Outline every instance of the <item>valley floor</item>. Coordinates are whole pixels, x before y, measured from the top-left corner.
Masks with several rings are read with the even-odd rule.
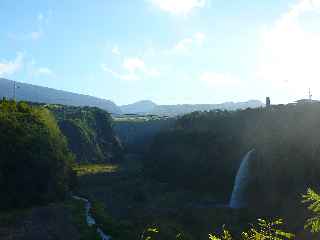
[[[255,223],[258,216],[248,210],[233,210],[226,206],[228,199],[215,199],[214,190],[204,193],[198,193],[181,189],[174,189],[167,183],[155,182],[144,177],[140,163],[138,159],[130,160],[128,164],[116,165],[98,164],[80,165],[75,168],[79,178],[78,188],[74,191],[76,195],[87,198],[92,202],[92,214],[101,229],[115,240],[141,239],[142,232],[149,228],[158,228],[157,239],[175,239],[178,234],[182,234],[184,240],[203,240],[208,239],[208,234],[221,230],[223,225],[238,236],[249,227],[248,223]],[[83,201],[69,200],[63,202],[21,211],[16,211],[4,213],[0,213],[0,239],[7,240],[92,240],[99,239],[94,227],[87,226]],[[301,239],[311,239],[302,237]]]
[[[214,195],[214,191],[206,193],[197,193],[181,189],[174,189],[167,183],[154,182],[149,179],[144,178],[139,162],[128,161],[130,165],[124,164],[124,166],[112,167],[100,166],[101,171],[98,170],[99,166],[83,165],[78,168],[79,177],[79,187],[76,194],[97,202],[101,205],[109,219],[108,223],[104,226],[104,230],[112,236],[112,232],[118,236],[114,239],[124,239],[119,231],[119,228],[127,232],[131,239],[140,239],[140,234],[146,229],[150,227],[156,227],[160,229],[159,235],[160,239],[175,239],[176,234],[184,233],[184,239],[208,239],[208,234],[222,228],[225,223],[227,227],[232,227],[235,232],[241,232],[247,224],[256,218],[247,211],[235,211],[220,203],[226,203],[229,199],[216,199]],[[94,172],[92,168],[96,169]]]

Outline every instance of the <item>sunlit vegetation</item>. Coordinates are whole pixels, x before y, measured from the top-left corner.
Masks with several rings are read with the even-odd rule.
[[[262,219],[258,219],[256,224],[254,224],[250,227],[248,231],[242,232],[241,236],[234,237],[230,231],[223,227],[221,233],[216,234],[208,233],[208,240],[231,240],[235,239],[248,240],[287,240],[294,239],[295,235],[291,233],[285,231],[280,228],[283,223],[283,219],[277,219],[269,221]],[[149,240],[158,239],[158,235],[162,230],[156,227],[151,228],[147,228],[142,232],[140,240]],[[183,233],[179,233],[175,235],[175,237],[171,240],[185,239]]]
[[[319,233],[320,231],[320,195],[311,189],[308,189],[307,193],[304,195],[303,196],[303,203],[307,203],[309,204],[308,209],[311,211],[312,215],[309,219],[308,218],[305,225],[305,229],[311,229],[309,230],[313,233]]]
[[[74,175],[71,169],[74,158],[67,146],[66,139],[61,133],[59,128],[52,114],[46,109],[39,107],[31,107],[24,103],[18,103],[4,99],[0,103],[0,197],[0,208],[4,209],[11,208],[23,208],[31,206],[35,204],[41,204],[56,200],[63,199],[74,182]]]
[[[111,163],[120,162],[123,158],[123,151],[122,146],[119,140],[115,135],[112,126],[112,119],[109,113],[98,108],[92,107],[77,107],[57,105],[47,105],[46,107],[54,114],[58,122],[61,132],[66,136],[70,150],[75,154],[77,163]]]
[[[252,225],[248,231],[244,232],[242,232],[241,237],[242,240],[285,240],[294,239],[295,235],[291,233],[289,233],[285,231],[280,228],[283,223],[283,219],[277,219],[269,221],[262,219],[258,219],[256,224]],[[212,240],[225,240],[240,239],[238,238],[233,238],[232,234],[227,230],[223,229],[222,233],[220,235],[210,234],[209,235],[209,239]]]
[[[133,114],[131,115],[125,115],[117,116],[113,117],[114,121],[117,122],[143,122],[147,121],[162,120],[168,119],[168,117],[153,115],[137,115]]]
[[[258,219],[256,224],[251,224],[248,230],[242,232],[240,236],[234,236],[224,225],[219,233],[208,233],[208,240],[232,240],[236,239],[247,240],[287,240],[296,239],[295,234],[283,230],[284,220],[279,218],[272,220]],[[305,229],[308,229],[315,237],[320,231],[320,195],[311,189],[309,189],[305,195],[302,195],[303,201],[301,202],[309,204],[308,208],[313,214],[311,218],[307,219],[305,225]],[[149,240],[158,239],[158,234],[162,231],[157,227],[149,227],[144,230],[141,235],[141,239],[145,240]],[[182,233],[178,233],[173,239],[184,239]]]
[[[83,164],[81,165],[77,165],[73,166],[73,170],[77,173],[78,176],[90,175],[108,173],[113,173],[118,171],[119,169],[119,165],[111,164]]]

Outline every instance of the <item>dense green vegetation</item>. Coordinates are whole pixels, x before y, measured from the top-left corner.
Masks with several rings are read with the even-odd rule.
[[[304,202],[310,203],[309,209],[313,212],[311,218],[304,205],[300,203],[301,194],[308,186],[319,191],[320,167],[319,155],[320,151],[320,103],[296,104],[230,112],[226,111],[196,112],[174,119],[143,118],[126,120],[122,119],[114,124],[109,114],[97,108],[83,107],[70,107],[58,105],[40,105],[31,107],[23,103],[4,101],[0,105],[0,155],[0,183],[1,207],[26,207],[62,199],[70,188],[74,180],[72,176],[71,165],[78,175],[78,185],[73,193],[88,198],[92,203],[92,213],[99,227],[116,239],[209,239],[213,240],[226,239],[231,240],[233,236],[241,236],[234,239],[290,239],[294,236],[288,232],[296,233],[298,239],[311,236],[302,228],[305,221],[306,228],[315,233],[320,230],[319,211],[320,196],[310,190],[304,197]],[[242,157],[251,149],[257,150],[250,162],[251,180],[247,194],[249,209],[232,210],[227,206]],[[95,239],[97,236],[94,230],[85,226],[83,204],[74,200],[65,202],[74,217],[74,224],[79,227],[81,235],[86,239]],[[258,217],[272,220],[268,221],[260,219],[257,224],[250,226]],[[124,144],[127,153],[124,157],[124,150],[116,133]],[[220,234],[212,233],[225,224]],[[79,164],[73,165],[73,156],[73,152]],[[5,218],[6,222],[15,220],[9,215]],[[280,215],[285,221],[272,218]],[[139,153],[143,155],[143,162],[137,154],[130,153]]]
[[[63,199],[74,181],[71,166],[74,158],[67,146],[66,139],[61,133],[55,119],[49,111],[43,108],[31,107],[24,103],[17,103],[3,99],[0,103],[0,197],[0,208],[4,209],[11,208],[21,208],[56,200]]]
[[[115,135],[112,126],[112,119],[110,114],[98,108],[92,107],[77,107],[57,105],[47,105],[47,107],[56,117],[60,128],[62,132],[66,137],[68,141],[68,144],[71,150],[75,154],[77,163],[120,162],[123,157],[123,151],[121,143]]]
[[[309,186],[318,190],[320,175],[320,142],[320,103],[307,103],[305,104],[293,104],[284,106],[275,106],[268,108],[250,109],[231,112],[223,111],[197,112],[184,116],[177,120],[175,128],[170,131],[160,134],[156,137],[144,162],[144,172],[152,179],[161,182],[168,182],[173,189],[188,188],[196,192],[212,192],[216,194],[217,199],[225,199],[225,203],[230,196],[235,176],[241,160],[245,153],[254,148],[256,152],[255,158],[250,164],[252,179],[248,193],[249,208],[263,215],[283,215],[289,217],[291,226],[298,227],[298,223],[294,220],[299,216],[305,216],[305,211],[298,205],[300,194]]]
[[[179,235],[181,239],[206,239],[209,233],[225,224],[235,236],[244,231],[250,233],[249,223],[260,217],[270,219],[275,216],[281,216],[285,219],[284,230],[290,232],[303,232],[303,223],[308,215],[300,201],[301,194],[309,186],[317,189],[319,166],[316,152],[320,115],[320,104],[315,103],[281,106],[274,106],[270,108],[250,109],[232,112],[224,111],[197,112],[181,117],[176,121],[158,131],[153,131],[149,138],[142,134],[141,138],[151,145],[139,153],[148,152],[144,155],[143,168],[133,173],[125,173],[120,169],[119,173],[102,171],[81,177],[79,192],[93,199],[97,199],[104,204],[113,218],[127,221],[135,225],[137,230],[130,233],[136,240],[146,226],[159,226],[160,231],[156,235],[156,239],[173,239],[183,231],[183,237]],[[248,198],[250,209],[232,210],[227,207],[238,168],[244,155],[255,147],[256,153],[250,165],[252,175]],[[119,138],[125,142],[130,137],[135,140],[140,128],[145,131],[155,122],[149,121],[122,121],[115,124],[121,124],[123,134]],[[136,146],[132,145],[127,151],[136,150]],[[293,180],[294,184],[289,183]]]
[[[161,133],[156,136],[144,161],[145,171],[149,176],[163,182],[169,182],[172,187],[187,188],[194,191],[201,192],[207,191],[216,193],[216,197],[227,201],[233,186],[234,177],[238,168],[241,156],[247,152],[250,148],[242,143],[242,123],[241,118],[236,115],[244,111],[235,112],[217,111],[212,112],[197,112],[184,116],[177,120],[175,128],[169,131]]]
[[[154,137],[159,133],[166,130],[170,129],[174,125],[175,119],[173,118],[164,118],[150,115],[144,116],[128,115],[124,117],[115,119],[115,122],[113,127],[115,132],[119,137],[125,148],[125,151],[130,153],[143,154],[147,151]]]
[[[306,203],[309,204],[308,209],[312,214],[311,217],[306,220],[304,227],[306,231],[302,233],[301,232],[297,234],[291,233],[284,230],[285,224],[284,219],[278,218],[271,220],[267,220],[259,218],[255,224],[251,224],[249,228],[240,234],[235,237],[224,225],[219,233],[208,233],[208,240],[231,240],[235,239],[248,240],[279,240],[302,239],[318,239],[320,231],[320,195],[311,189],[308,189],[307,194],[302,195],[302,203]],[[141,235],[141,239],[145,240],[149,240],[158,239],[160,231],[162,230],[157,227],[151,228],[146,228]],[[182,233],[178,233],[175,237],[170,239],[186,239]]]

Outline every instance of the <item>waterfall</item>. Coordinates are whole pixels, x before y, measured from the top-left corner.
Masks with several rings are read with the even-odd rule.
[[[91,226],[89,227],[96,225],[96,221],[95,220],[92,216],[90,212],[91,208],[91,204],[89,200],[81,197],[75,196],[73,195],[72,197],[77,200],[83,201],[85,204],[86,221],[88,226]],[[111,240],[111,237],[107,235],[98,227],[97,226],[96,230],[98,234],[99,235],[101,240]]]
[[[230,200],[229,205],[230,208],[238,209],[241,208],[246,207],[246,196],[245,198],[246,193],[246,189],[250,179],[249,166],[250,159],[252,154],[256,150],[252,149],[254,150],[249,151],[243,158],[240,166],[236,176],[233,189]]]

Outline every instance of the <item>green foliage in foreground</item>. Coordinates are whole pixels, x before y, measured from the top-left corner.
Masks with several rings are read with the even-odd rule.
[[[286,232],[280,229],[280,227],[283,223],[283,219],[277,219],[273,221],[267,221],[263,219],[258,219],[257,224],[252,226],[247,232],[243,232],[241,236],[241,240],[287,240],[294,239],[294,234]],[[209,234],[209,240],[227,240],[240,239],[238,238],[233,238],[233,237],[229,230],[228,230],[223,227],[222,234]],[[143,232],[141,236],[141,240],[149,240],[156,239],[156,234],[159,233],[159,229],[155,227],[153,228],[148,228]],[[177,234],[175,239],[183,239],[182,234]]]
[[[303,203],[309,203],[308,209],[312,212],[312,217],[308,219],[305,225],[305,229],[311,229],[309,230],[313,233],[317,233],[320,232],[320,195],[311,189],[308,189],[307,194],[305,195],[303,195]]]
[[[243,232],[241,238],[243,240],[285,240],[294,239],[294,234],[290,233],[284,231],[279,228],[283,223],[283,219],[277,219],[273,221],[267,221],[263,219],[258,219],[258,223],[250,228],[248,232]],[[228,230],[224,229],[223,228],[223,232],[220,236],[216,235],[209,234],[209,239],[212,240],[232,240],[233,238],[231,234]]]
[[[24,103],[18,103],[3,99],[0,103],[0,204],[0,208],[6,209],[11,208],[23,208],[64,198],[66,193],[68,192],[74,180],[71,168],[73,161],[73,156],[68,149],[66,140],[61,133],[57,124],[54,118],[49,111],[43,108],[31,107]]]
[[[227,230],[223,226],[222,233],[218,234],[209,234],[209,240],[231,240],[235,239],[248,240],[286,240],[295,239],[295,234],[287,232],[281,229],[281,227],[284,223],[283,219],[279,218],[274,220],[269,221],[262,219],[258,219],[256,224],[251,226],[249,230],[242,233],[240,238],[238,237],[234,238],[229,230]],[[305,229],[310,229],[311,233],[315,234],[320,232],[320,195],[311,189],[309,188],[306,194],[301,197],[303,198],[302,202],[309,204],[308,208],[313,214],[311,218],[307,219],[305,225]],[[151,228],[147,228],[142,234],[140,240],[151,240],[156,238],[156,234],[159,233],[159,229],[156,227]],[[180,239],[181,234],[176,235],[176,239]]]

